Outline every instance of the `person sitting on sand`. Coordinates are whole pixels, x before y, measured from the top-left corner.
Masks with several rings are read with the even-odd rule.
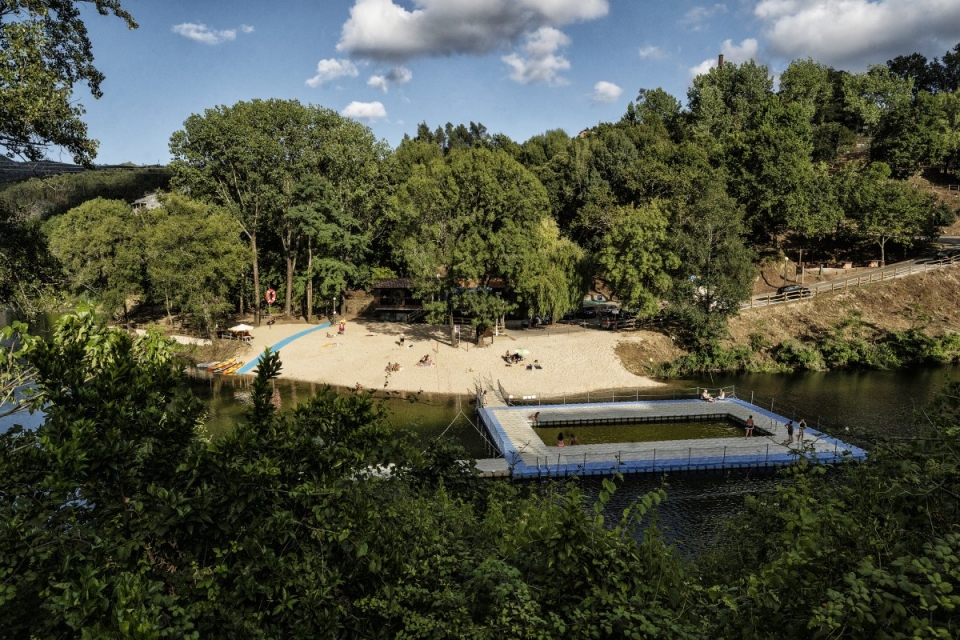
[[[435,363],[431,361],[429,354],[427,354],[418,361],[417,366],[425,367],[428,366],[433,366]]]

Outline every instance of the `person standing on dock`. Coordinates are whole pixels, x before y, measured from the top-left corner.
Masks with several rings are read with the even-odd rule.
[[[798,442],[801,443],[803,442],[806,426],[805,420],[801,418],[798,424]]]
[[[749,437],[753,436],[753,432],[755,427],[755,424],[752,415],[749,415],[746,421],[745,426],[745,437]]]
[[[793,443],[794,435],[794,424],[791,419],[786,425],[786,429],[788,438],[787,439],[786,444],[790,444]]]

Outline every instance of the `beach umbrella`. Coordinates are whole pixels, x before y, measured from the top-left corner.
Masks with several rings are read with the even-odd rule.
[[[518,348],[520,349],[516,349],[515,353],[520,355],[522,356],[526,356],[530,353],[528,349],[524,348]]]
[[[236,332],[248,331],[252,331],[254,327],[250,325],[244,324],[240,324],[233,326],[228,330]]]

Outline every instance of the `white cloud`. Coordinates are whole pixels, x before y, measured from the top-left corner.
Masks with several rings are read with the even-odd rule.
[[[327,82],[334,79],[345,76],[356,77],[359,73],[356,67],[351,61],[343,59],[323,59],[318,62],[316,75],[306,81],[306,84],[312,87],[318,87]]]
[[[659,47],[650,45],[642,48],[638,51],[640,59],[661,59],[665,53]]]
[[[249,33],[253,33],[255,29],[254,30],[254,26],[246,25],[245,24],[240,26],[240,30],[244,33],[249,34]]]
[[[378,101],[367,103],[353,101],[340,112],[344,117],[354,118],[360,120],[374,120],[386,118],[387,114],[382,103]]]
[[[890,58],[915,52],[939,55],[955,45],[960,38],[960,3],[955,0],[760,0],[754,10],[754,15],[764,24],[770,52],[783,58],[809,57],[839,68],[862,68],[868,63],[879,64]]]
[[[623,91],[621,87],[613,83],[605,81],[599,81],[594,86],[594,91],[590,99],[597,103],[611,103],[618,100]]]
[[[380,89],[386,94],[390,85],[399,85],[406,84],[412,79],[413,75],[411,71],[404,67],[398,67],[391,69],[386,75],[375,75],[370,77],[367,82],[368,85]]]
[[[686,28],[695,32],[704,30],[711,19],[716,16],[727,12],[727,7],[723,4],[715,4],[712,6],[696,6],[689,10],[680,20],[680,24]]]
[[[445,56],[461,54],[485,54],[516,43],[525,35],[545,27],[555,27],[602,17],[609,12],[609,0],[414,0],[414,10],[408,10],[393,0],[355,0],[348,20],[344,25],[337,49],[355,57],[379,60],[400,61],[426,56]]]
[[[735,45],[731,39],[727,39],[721,44],[720,51],[723,54],[725,61],[739,64],[755,58],[756,60],[759,49],[758,40],[749,38],[742,41],[739,45]],[[704,60],[698,65],[689,69],[690,76],[693,77],[704,74],[717,65],[718,60],[714,58]]]
[[[233,40],[236,38],[236,29],[218,30],[211,29],[204,24],[200,23],[181,23],[183,24],[174,25],[171,30],[179,35],[203,44],[214,45]]]
[[[570,62],[561,55],[557,55],[557,50],[570,43],[570,38],[560,31],[551,27],[543,27],[528,36],[527,40],[522,49],[526,57],[513,53],[502,57],[502,60],[512,68],[511,79],[521,84],[546,83],[556,85],[565,84],[565,80],[558,76],[558,72],[570,69]]]

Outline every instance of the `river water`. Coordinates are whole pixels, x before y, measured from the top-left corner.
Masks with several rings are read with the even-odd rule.
[[[803,416],[811,426],[819,426],[829,434],[868,448],[872,435],[892,436],[909,435],[918,415],[946,383],[960,380],[960,367],[927,367],[889,372],[882,371],[807,373],[785,375],[759,374],[708,377],[670,382],[668,386],[682,392],[702,386],[735,390],[736,396],[795,419]],[[636,497],[663,485],[669,498],[658,508],[660,524],[669,540],[689,555],[711,544],[725,517],[739,512],[745,495],[772,492],[782,480],[774,473],[737,471],[710,475],[626,476],[615,496],[607,505],[604,516],[614,520]],[[413,429],[424,442],[442,435],[463,446],[472,457],[490,457],[490,451],[477,429],[472,398],[423,395],[415,396],[395,396],[385,399],[392,427]],[[206,401],[210,412],[208,427],[214,435],[231,429],[249,407],[249,379],[211,376],[191,380],[196,393]],[[311,396],[321,385],[280,380],[278,386],[284,408],[289,408]],[[592,477],[577,481],[589,496],[599,494],[600,478]]]

